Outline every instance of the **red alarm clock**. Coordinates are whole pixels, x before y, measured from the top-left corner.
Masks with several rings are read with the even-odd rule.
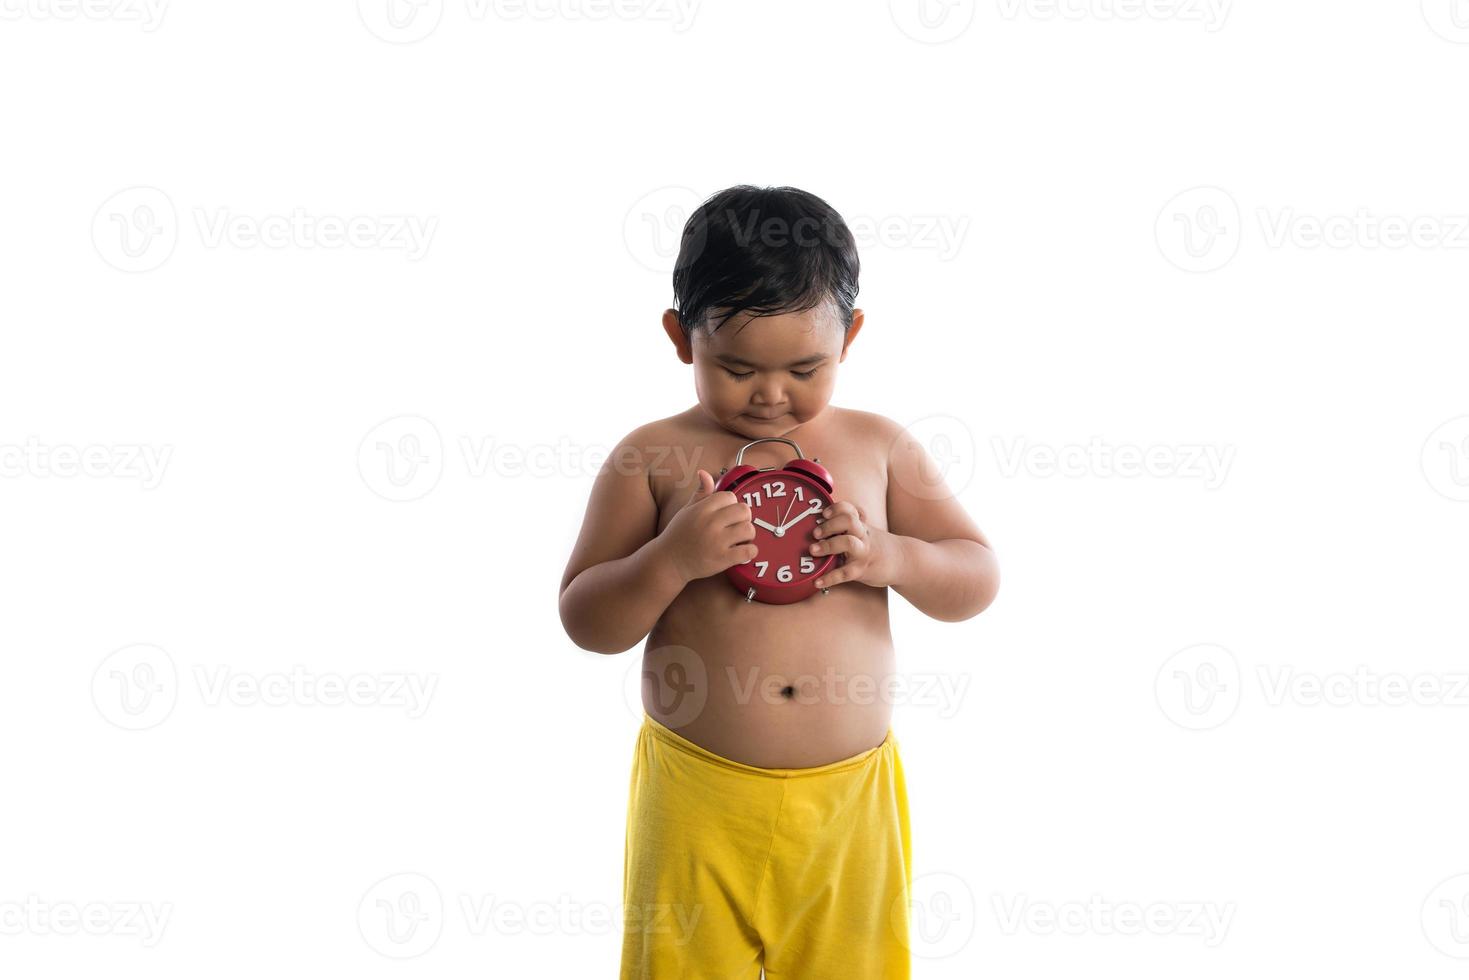
[[[729,490],[750,507],[756,531],[757,557],[725,569],[726,578],[749,600],[772,604],[787,604],[802,601],[818,591],[813,582],[826,571],[844,564],[845,554],[812,555],[809,549],[814,540],[812,532],[822,511],[833,502],[833,479],[817,458],[805,459],[795,441],[779,437],[767,437],[752,441],[739,450],[733,469],[721,470],[715,491]],[[752,446],[765,441],[785,442],[795,450],[797,456],[782,467],[759,468],[741,463],[744,451]]]

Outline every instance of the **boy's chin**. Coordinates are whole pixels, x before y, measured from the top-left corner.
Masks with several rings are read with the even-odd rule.
[[[709,416],[728,432],[753,440],[758,438],[783,436],[800,428],[804,423],[795,414],[788,412],[771,419],[765,419],[743,413],[725,416],[709,411]]]
[[[742,414],[733,419],[729,427],[735,432],[755,438],[783,435],[798,426],[797,418],[789,413],[770,419],[764,419],[754,416]]]

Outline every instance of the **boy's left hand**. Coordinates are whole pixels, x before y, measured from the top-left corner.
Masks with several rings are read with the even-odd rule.
[[[827,588],[846,581],[855,581],[874,587],[891,586],[897,556],[897,543],[894,535],[885,530],[867,526],[861,507],[849,501],[839,501],[822,510],[823,519],[812,532],[816,539],[808,550],[813,555],[841,554],[845,556],[845,563],[827,571],[815,583],[818,588]]]

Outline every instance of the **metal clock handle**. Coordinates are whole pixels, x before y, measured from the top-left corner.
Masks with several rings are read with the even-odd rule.
[[[737,455],[736,462],[736,466],[742,465],[742,458],[745,450],[759,443],[769,441],[776,441],[786,443],[795,450],[797,458],[805,458],[800,448],[793,440],[783,437],[762,437],[742,446]],[[819,458],[812,457],[814,462],[819,462]]]

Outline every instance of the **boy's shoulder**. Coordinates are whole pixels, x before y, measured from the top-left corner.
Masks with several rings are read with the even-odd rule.
[[[699,467],[717,475],[721,467],[730,464],[738,447],[751,440],[723,429],[711,422],[697,405],[685,411],[640,425],[624,436],[618,448],[625,464],[643,469],[656,496],[686,488],[697,482],[696,472]],[[874,412],[829,405],[817,425],[796,436],[806,454],[844,462],[868,470],[884,471],[905,428],[898,422]]]
[[[687,447],[714,441],[722,442],[739,441],[739,437],[719,429],[695,406],[679,413],[646,422],[624,435],[621,444],[647,451],[665,450],[676,445]],[[827,406],[820,427],[821,438],[844,444],[864,442],[884,449],[903,433],[903,426],[883,414],[838,406]]]
[[[691,410],[650,421],[637,426],[623,435],[617,443],[614,452],[623,456],[625,460],[646,470],[656,465],[658,459],[678,447],[685,447],[700,441],[701,433]]]
[[[848,435],[863,438],[885,447],[903,433],[904,427],[896,421],[874,412],[845,408],[839,410]]]
[[[650,455],[675,448],[739,442],[742,438],[717,427],[696,406],[685,411],[640,425],[623,437],[621,444]],[[884,450],[905,431],[901,424],[878,413],[831,405],[827,406],[818,429],[820,440],[838,444],[864,443]]]
[[[704,458],[705,444],[711,435],[707,426],[700,426],[696,408],[638,425],[620,438],[613,448],[606,465],[613,466],[624,476],[641,476],[656,499],[662,501],[670,487],[693,485],[697,481],[696,472],[699,467],[709,468]],[[717,472],[717,465],[709,472]]]

